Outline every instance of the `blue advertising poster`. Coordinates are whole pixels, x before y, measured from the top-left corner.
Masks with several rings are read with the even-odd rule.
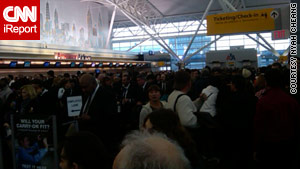
[[[11,120],[13,128],[12,137],[13,149],[14,169],[56,169],[58,164],[56,151],[57,149],[55,116],[49,116],[26,115],[22,116],[12,116]]]

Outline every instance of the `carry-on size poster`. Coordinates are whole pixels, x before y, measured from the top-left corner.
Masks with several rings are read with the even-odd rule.
[[[56,149],[57,145],[55,116],[28,115],[24,115],[22,116],[12,116],[11,121],[13,127],[12,138],[13,149],[14,169],[53,169],[57,168],[57,156]]]

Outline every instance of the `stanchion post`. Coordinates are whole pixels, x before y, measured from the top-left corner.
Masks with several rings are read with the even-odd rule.
[[[11,134],[11,138],[12,144],[11,142],[12,146],[12,151],[13,167],[15,169],[17,169],[16,163],[16,159],[15,154],[16,154],[15,141],[15,129],[14,124],[15,126],[14,121],[14,115],[11,115],[11,120],[10,118],[11,122],[11,128],[12,132]]]
[[[57,129],[56,116],[54,115],[52,116],[53,130],[53,136],[54,152],[54,165],[55,163],[54,167],[56,167],[53,169],[57,169],[59,168],[58,153],[57,154],[58,146],[58,142],[57,133]]]

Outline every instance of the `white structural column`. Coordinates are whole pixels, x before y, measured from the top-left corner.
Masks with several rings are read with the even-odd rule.
[[[245,35],[248,37],[262,46],[268,50],[271,51],[271,49],[265,45],[254,38],[248,34]]]
[[[162,12],[156,7],[148,0],[145,1],[154,9],[163,17],[164,16]]]
[[[283,52],[282,56],[287,56],[290,50],[290,46]]]
[[[230,10],[223,1],[224,0],[218,0],[218,1],[224,12],[229,12]]]
[[[149,32],[148,32],[146,28],[145,28],[140,24],[132,18],[126,13],[127,12],[120,9],[121,12],[127,17],[135,24],[138,26],[145,32],[154,40],[167,51],[173,56],[179,60],[181,59],[171,50],[170,49],[169,45],[168,47],[167,47],[158,40],[157,39],[156,37]]]
[[[135,48],[139,46],[145,42],[151,39],[152,38],[148,38],[141,41],[141,42],[135,45],[126,51],[128,52]]]
[[[229,2],[227,1],[229,0],[221,0],[233,11],[237,11],[237,9]]]
[[[135,24],[138,26],[145,32],[154,40],[167,51],[173,56],[177,59],[180,60],[178,56],[169,46],[164,40],[164,39],[159,36],[157,32],[150,27],[150,23],[147,17],[150,17],[155,18],[155,17],[154,13],[160,13],[155,9],[154,9],[156,12],[153,12],[153,8],[153,4],[148,4],[150,3],[146,1],[148,0],[83,0],[83,2],[86,1],[94,2],[98,3],[103,4],[103,1],[105,1],[109,4],[116,7],[117,8],[129,19]],[[161,14],[157,14],[160,16],[161,18]]]
[[[224,36],[221,36],[219,37],[213,41],[212,41],[209,43],[205,45],[196,51],[185,58],[184,59],[183,61],[185,62],[193,56],[195,55],[204,49],[217,41],[223,37]]]
[[[224,12],[238,11],[239,9],[246,8],[244,0],[218,0]]]
[[[122,7],[116,3],[112,2],[111,0],[107,0],[107,2],[108,2],[115,6],[128,18],[135,24],[138,26],[145,32],[154,40],[167,51],[173,56],[177,59],[180,60],[180,58],[175,53],[164,40],[164,39],[159,36],[151,27],[150,29],[148,22],[150,21],[145,22],[144,20],[147,18],[143,17],[142,21],[140,18],[141,17],[137,17],[131,13],[133,12],[136,14],[139,15],[139,12],[134,12],[134,11],[130,12]],[[151,31],[152,33],[148,32]],[[130,8],[131,10],[133,9],[131,8]]]
[[[215,0],[210,0],[210,1],[205,11],[199,24],[196,31],[191,40],[186,50],[185,51],[184,56],[183,54],[183,58],[185,58],[188,52],[189,51],[194,40],[197,35],[200,28],[203,22],[207,15],[210,8],[211,8],[212,4],[214,1]]]
[[[262,39],[267,46],[272,50],[270,50],[275,56],[279,57],[281,55],[270,45],[271,44],[267,42],[264,37],[263,37],[258,33],[257,32],[257,36]]]
[[[245,8],[246,8],[246,6],[244,0],[241,0],[242,7]]]
[[[108,49],[110,42],[112,31],[115,18],[116,10],[116,5],[114,8],[114,11],[113,11],[110,23],[110,25],[107,38],[105,48]]]

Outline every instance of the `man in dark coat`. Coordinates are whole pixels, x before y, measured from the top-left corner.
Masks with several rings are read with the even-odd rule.
[[[99,136],[106,146],[108,146],[108,149],[114,145],[115,139],[114,135],[116,134],[117,126],[114,121],[113,118],[116,111],[116,103],[114,95],[104,89],[101,89],[95,78],[89,74],[83,74],[79,80],[80,86],[84,94],[84,100],[82,109],[80,114],[79,121],[79,130],[85,130],[90,131]]]

